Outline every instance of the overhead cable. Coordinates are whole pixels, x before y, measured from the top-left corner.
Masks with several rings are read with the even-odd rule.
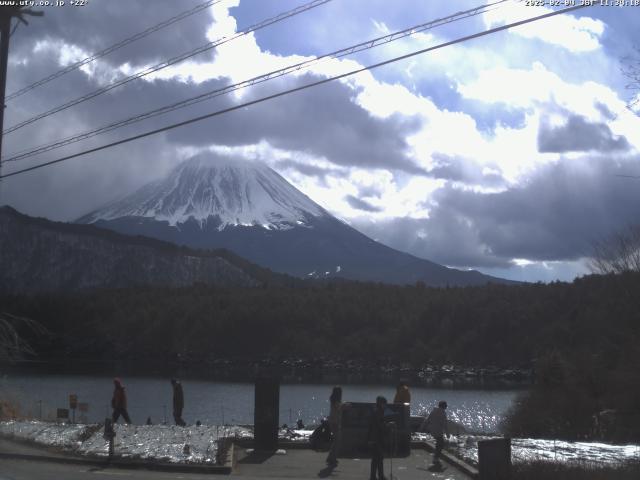
[[[333,0],[314,0],[310,2],[283,13],[242,30],[228,37],[224,37],[205,44],[197,48],[140,71],[66,103],[16,124],[9,128],[3,131],[3,135],[10,133],[44,118],[89,100],[128,83],[178,63],[227,43],[245,35],[304,12],[329,2]]]
[[[183,108],[245,88],[287,75],[297,71],[311,67],[325,60],[339,58],[382,45],[443,25],[484,13],[509,0],[500,0],[414,26],[386,35],[382,36],[342,49],[257,76],[247,80],[220,88],[177,102],[92,130],[34,148],[16,152],[7,157],[3,162],[10,162],[24,159],[124,127],[151,118]]]
[[[12,172],[0,175],[0,180],[59,163],[75,158],[100,151],[167,131],[221,115],[293,93],[301,91],[370,70],[432,51],[515,27],[590,6],[589,4],[583,4],[557,10],[534,17],[504,25],[449,41],[377,63],[297,87],[263,97],[176,123],[86,150]]]
[[[173,24],[181,20],[197,13],[224,0],[209,0],[147,29],[93,54],[39,80],[15,92],[8,95],[5,100],[9,101],[51,81],[75,70],[85,65],[109,54],[125,46]]]

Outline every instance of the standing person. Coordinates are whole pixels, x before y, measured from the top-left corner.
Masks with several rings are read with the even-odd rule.
[[[411,396],[408,385],[405,381],[400,381],[397,387],[396,394],[395,394],[393,403],[411,403]]]
[[[334,467],[338,465],[337,454],[341,438],[342,402],[342,388],[337,386],[333,388],[330,398],[330,405],[329,424],[333,437],[329,453],[325,462],[330,466]]]
[[[433,461],[433,465],[439,467],[441,466],[440,460],[442,451],[444,444],[444,434],[446,433],[447,437],[449,436],[448,432],[446,411],[447,405],[447,401],[440,401],[437,407],[433,408],[430,414],[425,419],[419,431],[428,432],[433,436],[436,441],[436,446]]]
[[[114,391],[111,402],[113,410],[112,418],[112,422],[115,424],[120,416],[121,415],[127,424],[132,424],[131,420],[127,411],[127,400],[124,386],[122,385],[122,381],[118,378],[114,378]]]
[[[176,425],[181,426],[185,426],[186,424],[182,418],[182,413],[184,406],[184,395],[182,386],[180,382],[176,379],[172,377],[171,382],[173,390],[173,414]]]
[[[370,480],[376,480],[376,471],[377,473],[377,480],[385,480],[383,473],[384,448],[387,432],[387,428],[384,421],[384,411],[387,401],[385,397],[379,396],[376,399],[376,408],[374,413],[371,418],[368,434],[368,442],[371,447],[371,459]]]

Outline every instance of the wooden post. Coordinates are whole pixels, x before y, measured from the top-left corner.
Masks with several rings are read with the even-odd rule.
[[[6,7],[0,9],[0,110],[0,157],[2,153],[2,145],[4,125],[5,95],[8,59],[10,30],[11,30],[11,20],[15,12],[15,7]],[[0,174],[1,172],[1,162],[0,164]]]

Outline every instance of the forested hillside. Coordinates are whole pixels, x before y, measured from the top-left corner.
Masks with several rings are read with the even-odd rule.
[[[53,332],[54,337],[34,342],[42,357],[69,356],[101,360],[151,358],[170,361],[178,356],[200,360],[224,357],[285,357],[388,358],[415,364],[452,362],[465,365],[528,365],[541,354],[554,350],[562,353],[582,351],[599,355],[611,368],[637,345],[640,332],[640,274],[583,277],[572,283],[504,285],[458,288],[405,287],[351,282],[316,284],[298,287],[224,288],[197,286],[186,288],[143,288],[107,290],[68,294],[0,297],[3,310],[39,321]]]

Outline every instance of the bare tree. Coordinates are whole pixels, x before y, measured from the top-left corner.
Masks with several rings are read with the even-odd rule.
[[[39,335],[49,334],[48,330],[39,323],[31,319],[20,317],[7,313],[0,313],[0,365],[7,362],[12,362],[21,359],[25,355],[31,355],[36,354],[30,345],[19,333],[20,329],[25,329]]]
[[[593,253],[589,263],[589,266],[592,272],[603,274],[631,272],[640,272],[640,225],[633,225],[622,231],[618,232],[603,240],[595,242],[593,246]]]
[[[640,47],[635,47],[636,55],[622,58],[622,73],[631,81],[625,87],[635,93],[627,106],[629,110],[638,115],[640,115]]]

